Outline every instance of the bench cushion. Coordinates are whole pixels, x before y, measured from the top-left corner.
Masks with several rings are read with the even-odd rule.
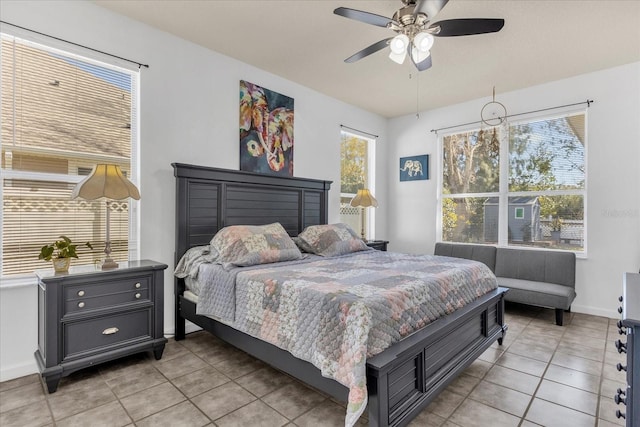
[[[445,256],[468,259],[482,262],[490,268],[492,272],[495,272],[496,258],[496,246],[465,244],[455,244],[438,242],[435,246],[434,255]]]
[[[525,280],[503,277],[497,277],[498,285],[502,287],[506,287],[511,289],[505,295],[505,300],[526,304],[546,307],[559,308],[566,310],[570,308],[572,302],[576,296],[575,290],[571,287],[544,282]]]
[[[507,248],[497,248],[495,272],[496,276],[562,285],[575,289],[575,267],[576,261],[575,254],[571,252],[545,251],[539,250],[531,250]]]

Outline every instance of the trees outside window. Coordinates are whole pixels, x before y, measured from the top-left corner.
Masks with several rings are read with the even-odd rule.
[[[513,123],[496,128],[466,131],[442,136],[443,177],[441,191],[441,237],[444,241],[544,247],[584,252],[586,220],[585,208],[586,176],[585,141],[586,137],[585,111],[561,116]]]
[[[374,145],[375,140],[351,133],[342,130],[341,135],[341,148],[340,159],[341,163],[340,204],[340,221],[350,225],[354,230],[359,231],[363,220],[368,231],[367,235],[371,238],[374,234],[373,213],[371,207],[365,211],[360,208],[350,206],[350,201],[356,194],[358,189],[367,188],[375,195],[373,175]]]

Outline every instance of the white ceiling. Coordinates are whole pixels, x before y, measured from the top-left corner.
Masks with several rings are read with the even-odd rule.
[[[451,0],[434,20],[458,18],[505,18],[505,26],[499,33],[460,37],[437,38],[432,51],[433,67],[419,74],[408,59],[402,66],[389,60],[384,50],[351,64],[343,63],[345,58],[379,40],[396,35],[392,31],[334,15],[333,10],[341,5],[390,17],[402,4],[399,0],[277,0],[185,0],[95,0],[99,5],[341,100],[386,117],[394,117],[483,97],[490,96],[495,85],[497,94],[640,60],[640,0]]]

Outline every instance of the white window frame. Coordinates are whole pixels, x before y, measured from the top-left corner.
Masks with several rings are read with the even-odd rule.
[[[584,220],[583,241],[583,249],[574,251],[563,249],[563,251],[574,252],[578,258],[587,258],[588,226],[587,199],[588,189],[588,108],[570,108],[558,109],[555,114],[539,114],[534,113],[523,115],[517,120],[507,122],[500,126],[510,126],[534,121],[551,120],[578,114],[584,114],[585,125],[584,146],[584,171],[585,181],[584,188],[579,190],[554,190],[509,192],[509,144],[505,134],[500,134],[500,179],[498,192],[476,193],[468,193],[443,196],[443,139],[447,136],[465,132],[480,131],[478,125],[462,127],[450,132],[439,134],[437,142],[439,171],[437,185],[436,242],[442,242],[442,211],[444,198],[469,198],[498,197],[499,202],[498,237],[498,247],[509,247],[508,238],[508,220],[509,214],[508,203],[509,197],[530,196],[534,194],[538,196],[548,196],[579,195],[583,197]],[[559,249],[532,248],[525,246],[516,246],[520,249],[557,250]]]
[[[514,212],[514,218],[517,219],[524,219],[524,207],[515,207]],[[520,212],[520,216],[519,214]]]
[[[118,71],[128,73],[132,76],[131,101],[135,106],[131,119],[131,143],[130,174],[129,181],[140,187],[140,166],[139,162],[140,144],[140,74],[138,68],[127,62],[111,56],[73,45],[41,35],[6,25],[0,25],[0,38],[17,38],[22,43],[57,54]],[[69,183],[74,184],[83,180],[85,176],[68,175],[51,173],[41,173],[29,171],[7,170],[0,168],[0,201],[4,198],[3,189],[5,179],[12,179]],[[129,226],[128,255],[129,259],[140,259],[140,212],[138,200],[129,199]],[[3,277],[0,264],[0,288],[11,288],[31,285],[35,283],[33,274],[22,274]],[[116,160],[122,160],[119,156],[95,156],[95,160],[104,161],[110,163]],[[2,236],[3,218],[3,213],[0,212],[0,236]],[[0,243],[0,260],[3,255],[3,245]],[[2,137],[0,133],[0,147],[2,144]]]
[[[377,139],[369,135],[352,130],[340,129],[340,142],[343,138],[343,133],[349,135],[362,139],[367,141],[367,170],[366,183],[367,187],[374,196],[376,196],[375,173],[375,147]],[[372,207],[367,209],[365,227],[366,234],[370,240],[375,240],[375,210],[377,209]],[[340,197],[354,197],[355,194],[344,193],[340,192]],[[360,232],[360,230],[356,230],[355,231]]]

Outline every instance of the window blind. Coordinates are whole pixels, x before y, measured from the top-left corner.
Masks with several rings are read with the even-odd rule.
[[[132,160],[137,149],[137,125],[131,123],[136,116],[137,73],[49,48],[3,34],[0,50],[2,107],[1,111],[2,225],[2,276],[31,273],[35,269],[49,266],[37,258],[41,247],[65,235],[78,244],[80,264],[92,263],[101,258],[104,247],[107,203],[103,200],[70,200],[72,189],[97,162],[118,164],[131,180],[136,184],[136,175],[132,169]],[[112,257],[118,261],[126,260],[135,233],[131,233],[133,217],[130,213],[130,200],[110,202]],[[83,246],[86,241],[95,246],[93,252]]]

